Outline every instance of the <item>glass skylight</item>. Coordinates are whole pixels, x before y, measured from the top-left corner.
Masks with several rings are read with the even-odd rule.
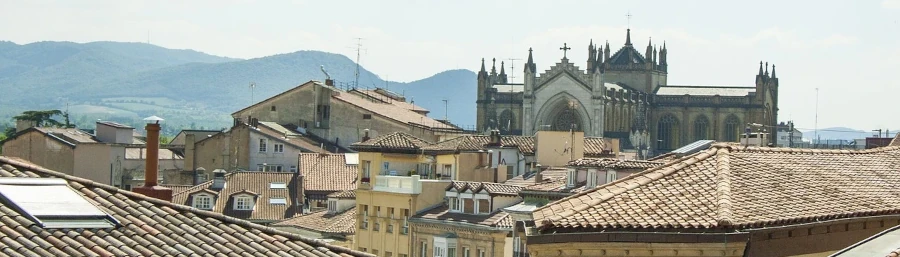
[[[286,189],[287,186],[286,183],[282,182],[271,182],[270,185],[270,189]]]
[[[270,198],[269,201],[270,204],[275,204],[286,205],[287,203],[286,198]]]
[[[4,204],[20,213],[45,228],[114,228],[118,223],[115,219],[94,205],[67,185],[67,181],[59,178],[7,178],[0,178],[0,200]]]

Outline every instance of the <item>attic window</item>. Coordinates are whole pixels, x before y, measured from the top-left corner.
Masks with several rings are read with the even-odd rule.
[[[269,203],[275,205],[286,205],[287,203],[286,198],[280,197],[274,197],[269,199]]]
[[[276,106],[271,106],[271,111],[274,111],[272,112],[276,111]]]
[[[0,178],[0,201],[21,214],[44,228],[69,228],[74,229],[97,228],[113,228],[120,224],[117,220],[94,205],[67,185],[67,181],[59,178]]]
[[[372,115],[370,114],[363,114],[363,119],[372,119]]]
[[[286,183],[282,182],[271,182],[270,185],[270,189],[286,189]]]

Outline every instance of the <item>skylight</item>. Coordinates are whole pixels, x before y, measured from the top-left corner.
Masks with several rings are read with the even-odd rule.
[[[272,198],[270,198],[269,201],[270,204],[285,205],[287,204],[286,198],[274,197]]]
[[[270,185],[270,189],[286,189],[286,183],[282,182],[271,182]]]
[[[57,178],[0,178],[0,201],[5,205],[15,210],[44,228],[112,228],[118,225],[118,221],[94,205],[67,185],[67,181]]]

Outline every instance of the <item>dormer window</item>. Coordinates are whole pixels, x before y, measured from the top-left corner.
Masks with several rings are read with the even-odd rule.
[[[461,205],[459,202],[459,198],[455,197],[448,197],[448,205],[451,211],[455,211],[457,212],[461,211]]]
[[[567,170],[567,181],[566,186],[569,188],[571,188],[575,186],[577,182],[577,170],[571,168]]]
[[[234,201],[234,210],[253,210],[254,204],[255,206],[254,201],[252,196],[246,195],[242,195],[240,196],[236,196]]]
[[[591,188],[595,187],[598,183],[597,182],[597,170],[595,169],[589,169],[587,173],[586,184],[586,188]]]
[[[338,201],[333,199],[329,199],[327,204],[328,209],[328,213],[332,214],[337,212],[337,203]]]
[[[606,178],[608,184],[609,183],[616,180],[617,178],[617,173],[615,170],[611,169],[607,170],[607,175],[606,173],[607,179]]]
[[[203,194],[198,194],[193,197],[192,207],[199,209],[206,210],[211,210],[212,208],[212,204],[213,200],[211,195]]]

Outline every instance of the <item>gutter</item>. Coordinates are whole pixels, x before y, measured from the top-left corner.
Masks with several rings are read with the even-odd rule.
[[[421,218],[409,218],[409,222],[413,223],[413,222],[426,224],[441,225],[451,226],[463,228],[477,229],[489,231],[494,232],[508,232],[512,231],[512,228],[502,228],[484,225],[452,221],[437,220]]]

